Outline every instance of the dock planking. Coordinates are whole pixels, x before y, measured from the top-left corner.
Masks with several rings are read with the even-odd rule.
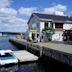
[[[23,62],[34,61],[38,60],[38,57],[33,54],[32,54],[29,52],[25,50],[22,50],[18,51],[13,51],[13,53],[17,58],[19,61],[19,62]]]
[[[13,42],[12,43],[18,44],[22,45],[26,47],[26,50],[31,49],[30,53],[32,51],[33,51],[33,54],[36,50],[36,53],[38,50],[39,54],[39,58],[41,58],[43,55],[51,58],[58,61],[69,65],[72,66],[72,45],[70,45],[59,43],[45,42],[46,43],[41,42],[43,43],[37,43],[27,42],[26,40],[22,39],[11,39],[9,40]],[[34,49],[35,51],[31,50]],[[23,49],[25,49],[24,47]]]

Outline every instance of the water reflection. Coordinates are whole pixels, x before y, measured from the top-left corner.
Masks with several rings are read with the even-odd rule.
[[[0,72],[46,72],[44,71],[43,70],[39,64],[37,63],[27,63],[29,64],[24,64],[11,66],[7,67],[8,66],[2,67],[0,68]]]
[[[14,72],[18,70],[18,65],[13,65],[15,66],[6,67],[2,67],[0,68],[0,72]]]

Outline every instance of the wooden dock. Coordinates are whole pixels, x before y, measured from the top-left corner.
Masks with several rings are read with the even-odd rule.
[[[13,54],[16,56],[19,61],[19,62],[23,62],[34,61],[38,60],[38,57],[33,54],[32,54],[25,50],[21,50],[19,51],[13,51]]]
[[[27,42],[26,40],[20,39],[10,39],[10,41],[16,45],[20,46],[18,45],[22,46],[21,45],[25,47],[22,49],[26,49],[27,51],[30,50],[30,52],[34,53],[35,52],[39,52],[39,57],[42,57],[42,55],[52,58],[55,60],[56,60],[69,65],[72,66],[72,45],[63,44],[59,43],[54,43],[50,42],[42,43],[37,43]]]

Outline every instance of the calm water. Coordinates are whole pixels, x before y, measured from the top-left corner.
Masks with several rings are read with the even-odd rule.
[[[61,72],[64,68],[65,71],[68,70],[72,69],[71,67],[70,69],[70,67],[65,65],[58,62],[56,62],[53,60],[48,58],[48,60],[46,61],[43,60],[43,61],[31,63],[25,63],[11,66],[6,67],[8,66],[2,67],[0,68],[0,72],[51,72],[53,69],[53,71],[56,70],[56,72],[59,68],[59,72],[61,69]],[[8,41],[8,38],[0,38],[0,50],[5,50],[9,49],[14,50],[18,50],[18,48],[17,48]]]
[[[1,37],[0,40],[0,50],[10,50],[8,49],[15,50],[19,50],[7,40],[10,38]]]
[[[2,67],[0,68],[0,72],[47,72],[45,71],[44,71],[38,63],[28,63],[30,64],[17,65],[6,67]]]
[[[0,68],[0,72],[45,72],[42,67],[41,67],[39,63],[26,63],[28,64],[15,65],[14,66],[2,67]],[[19,50],[7,40],[10,38],[0,38],[0,50],[9,50],[7,49],[15,50]]]

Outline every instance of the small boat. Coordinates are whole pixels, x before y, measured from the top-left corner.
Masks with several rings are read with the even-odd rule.
[[[14,64],[18,63],[18,60],[12,52],[11,50],[0,50],[0,66],[3,65],[14,63],[16,63]]]

